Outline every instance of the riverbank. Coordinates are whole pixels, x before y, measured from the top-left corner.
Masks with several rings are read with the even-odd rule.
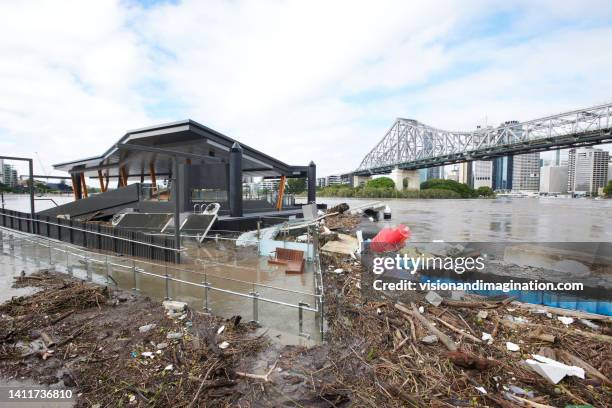
[[[285,406],[338,407],[357,406],[404,407],[492,406],[505,408],[519,405],[557,407],[575,403],[607,408],[612,402],[610,391],[612,340],[609,320],[596,320],[587,326],[559,321],[558,316],[577,315],[572,311],[544,312],[506,300],[466,299],[462,301],[444,300],[436,307],[417,294],[409,299],[365,299],[360,289],[361,265],[348,257],[324,256],[327,319],[329,323],[326,343],[317,347],[282,346],[255,331],[255,327],[237,317],[226,320],[187,308],[166,309],[158,302],[126,292],[75,280],[64,275],[45,272],[15,278],[16,286],[36,286],[38,293],[13,299],[2,305],[0,372],[5,379],[19,378],[73,390],[77,406]],[[535,353],[585,368],[586,378],[569,377],[554,385],[523,363]],[[481,332],[490,333],[492,341],[480,340]],[[509,351],[508,341],[520,350]]]

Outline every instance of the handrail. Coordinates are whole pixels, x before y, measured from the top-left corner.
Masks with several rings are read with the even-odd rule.
[[[96,231],[84,229],[68,225],[56,223],[39,219],[21,217],[9,214],[2,210],[0,210],[0,214],[4,216],[10,217],[15,219],[19,219],[27,221],[32,221],[39,222],[59,227],[71,229],[76,231],[85,232],[97,235],[108,238],[116,239],[128,242],[141,244],[161,249],[182,252],[185,250],[171,247],[167,247],[155,244],[133,240],[123,237],[111,235]]]
[[[213,286],[207,282],[203,284],[192,282],[177,278],[172,277],[168,275],[161,275],[145,271],[144,269],[138,268],[126,267],[134,270],[137,273],[153,277],[185,284],[192,286],[208,289],[237,296],[256,300],[292,308],[319,313],[319,308],[313,308],[300,302],[298,305],[264,297],[259,296],[257,293],[253,294],[247,294],[227,289],[218,288]],[[108,263],[108,255],[106,262],[101,261],[94,258],[88,258],[77,254],[72,254],[87,259],[88,261],[103,264]],[[23,240],[31,242],[38,245],[45,245],[43,244],[26,238],[22,238]],[[62,252],[67,252],[69,251],[56,248],[54,249],[59,250]],[[51,248],[51,241],[49,238],[49,248]],[[4,254],[3,250],[0,254]],[[126,265],[118,265],[124,267]],[[112,265],[117,265],[115,264],[109,263]]]

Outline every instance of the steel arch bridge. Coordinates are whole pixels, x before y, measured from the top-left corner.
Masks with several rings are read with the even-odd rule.
[[[410,119],[398,118],[383,138],[365,157],[353,175],[364,175],[387,173],[395,168],[413,170],[474,160],[486,160],[496,157],[605,143],[612,142],[612,103],[576,110],[520,123],[516,121],[506,122],[496,128],[490,127],[469,132],[460,132],[441,130]]]

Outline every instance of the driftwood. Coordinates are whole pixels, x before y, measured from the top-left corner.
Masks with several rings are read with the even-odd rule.
[[[602,373],[594,367],[578,357],[564,350],[557,350],[558,356],[567,363],[575,365],[584,369],[587,373],[596,378],[600,380],[609,386],[612,386],[612,382]]]
[[[439,318],[438,317],[434,317],[435,321],[436,320],[451,330],[471,340],[476,343],[482,343],[481,339],[479,339],[471,334],[464,331]]]
[[[412,310],[411,310],[400,304],[396,302],[395,308],[409,315],[413,316],[419,320],[431,333],[435,334],[446,347],[449,351],[453,352],[458,350],[457,346],[451,338],[444,333],[439,330],[424,316],[420,313],[414,304],[412,304]]]
[[[275,362],[266,374],[254,374],[242,372],[236,372],[236,375],[243,377],[262,380],[265,382],[270,382],[270,380],[269,376],[271,375],[277,364],[277,362]]]

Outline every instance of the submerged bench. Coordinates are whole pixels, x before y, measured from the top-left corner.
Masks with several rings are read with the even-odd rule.
[[[269,259],[267,263],[271,264],[286,265],[286,270],[284,271],[288,274],[302,274],[304,271],[305,262],[304,257],[304,251],[282,248],[277,247],[275,251],[275,258]]]

